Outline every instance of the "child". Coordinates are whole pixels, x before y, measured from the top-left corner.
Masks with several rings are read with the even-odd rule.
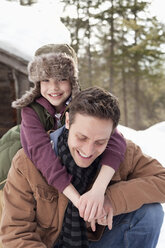
[[[89,222],[101,216],[105,190],[111,179],[114,173],[118,168],[123,159],[126,146],[124,138],[115,130],[110,139],[102,159],[102,164],[100,172],[92,187],[88,192],[81,196],[73,186],[71,183],[72,177],[67,172],[65,168],[61,163],[59,159],[55,154],[51,146],[49,137],[46,131],[47,131],[51,128],[56,129],[63,125],[64,116],[68,105],[71,100],[80,90],[78,82],[78,71],[77,58],[75,52],[69,45],[63,44],[50,44],[42,47],[37,50],[33,59],[28,66],[28,70],[29,80],[34,83],[34,88],[32,88],[19,99],[13,102],[12,106],[18,109],[21,108],[21,114],[22,118],[21,127],[21,143],[27,155],[42,174],[50,185],[56,188],[67,196],[79,210],[80,216]],[[38,111],[42,112],[46,121],[47,127],[45,128],[35,111],[31,108],[31,104],[36,104]],[[79,154],[85,159],[88,154]]]

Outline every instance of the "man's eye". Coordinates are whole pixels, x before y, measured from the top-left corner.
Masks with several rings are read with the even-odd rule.
[[[77,138],[81,141],[85,141],[86,139],[86,137],[79,137]]]
[[[99,141],[101,142],[96,142],[96,145],[101,146],[105,144],[105,142],[103,141]]]

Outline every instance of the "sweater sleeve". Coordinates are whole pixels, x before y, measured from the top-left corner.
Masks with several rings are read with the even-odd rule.
[[[51,145],[49,136],[46,132],[44,128],[37,115],[33,109],[29,107],[26,107],[22,109],[21,116],[22,116],[21,129],[21,142],[26,154],[32,161],[39,171],[40,171],[47,181],[49,185],[51,185],[56,188],[61,192],[70,184],[71,180],[71,175],[68,174],[65,167],[61,163],[59,159],[56,155]]]
[[[119,167],[120,163],[124,160],[124,156],[126,149],[126,142],[124,138],[120,132],[116,129],[115,129],[109,140],[106,148],[104,152],[102,157],[101,164],[107,165],[111,167],[112,167],[116,172]]]

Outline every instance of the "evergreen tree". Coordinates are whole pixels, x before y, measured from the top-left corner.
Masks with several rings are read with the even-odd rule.
[[[158,22],[156,18],[149,18],[147,15],[148,0],[107,0],[103,1],[99,0],[92,1],[72,0],[63,1],[66,8],[70,8],[72,3],[76,6],[77,16],[68,15],[64,18],[66,26],[71,30],[72,44],[75,49],[78,53],[80,65],[80,77],[85,87],[96,84],[108,89],[118,96],[121,104],[122,112],[122,123],[136,129],[145,128],[156,121],[161,121],[165,117],[165,113],[161,109],[164,104],[162,97],[162,90],[164,90],[164,78],[162,45],[165,40],[165,33],[164,26]]]

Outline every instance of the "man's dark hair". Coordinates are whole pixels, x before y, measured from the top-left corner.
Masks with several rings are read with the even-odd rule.
[[[117,99],[114,95],[107,91],[101,88],[97,87],[91,87],[84,90],[83,90],[76,95],[72,101],[69,110],[69,119],[70,125],[74,122],[75,116],[77,113],[87,115],[104,119],[111,119],[113,122],[113,128],[115,128],[118,124],[120,117],[120,113],[119,104]]]

